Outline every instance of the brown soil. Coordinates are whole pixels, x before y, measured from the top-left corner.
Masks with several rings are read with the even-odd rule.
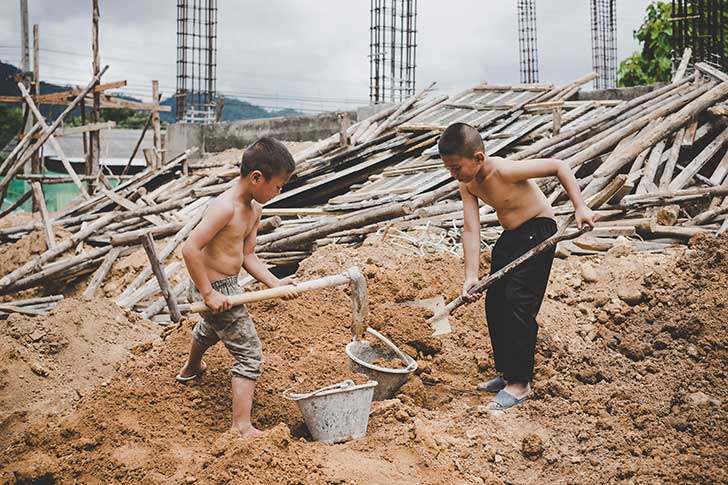
[[[494,415],[484,409],[489,397],[473,390],[476,383],[494,375],[492,356],[481,302],[458,310],[451,318],[453,333],[433,339],[423,311],[400,304],[408,299],[458,294],[463,263],[450,255],[400,256],[388,245],[373,241],[357,249],[323,248],[302,265],[299,275],[302,280],[334,273],[358,263],[367,277],[371,310],[369,323],[417,358],[420,367],[394,400],[374,403],[366,438],[335,446],[309,441],[296,405],[281,396],[290,386],[298,390],[337,382],[349,375],[344,347],[350,339],[351,306],[344,289],[324,290],[284,302],[264,302],[250,306],[266,355],[264,372],[255,391],[254,424],[269,431],[256,441],[242,441],[227,430],[230,418],[230,358],[222,346],[213,347],[205,357],[210,369],[202,381],[181,387],[173,378],[183,362],[189,347],[191,320],[166,330],[164,344],[139,346],[104,385],[94,388],[62,416],[29,416],[30,426],[21,434],[13,434],[0,456],[0,481],[56,479],[60,483],[338,483],[725,483],[728,479],[728,403],[725,305],[728,301],[728,238],[696,238],[685,253],[612,255],[557,260],[541,314],[534,398],[512,410]],[[59,381],[38,392],[42,394],[63,386]]]
[[[0,324],[0,400],[2,407],[0,414],[0,447],[8,445],[14,435],[25,429],[30,423],[66,410],[71,404],[79,400],[96,386],[107,382],[114,372],[117,364],[129,357],[129,350],[144,341],[153,342],[158,332],[158,327],[130,312],[125,312],[109,301],[101,299],[82,301],[70,298],[62,301],[48,315],[35,317],[13,314]]]

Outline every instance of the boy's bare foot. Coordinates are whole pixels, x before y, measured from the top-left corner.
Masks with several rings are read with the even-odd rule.
[[[189,363],[186,363],[180,371],[176,378],[177,382],[183,383],[188,382],[195,379],[199,379],[205,372],[207,369],[207,364],[203,361],[201,361],[199,368],[196,369],[189,367]]]
[[[234,428],[230,428],[234,431],[238,432],[243,439],[253,439],[263,434],[263,432],[250,425],[249,427],[242,429]]]

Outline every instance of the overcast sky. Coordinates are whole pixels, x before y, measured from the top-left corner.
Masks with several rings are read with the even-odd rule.
[[[309,110],[348,108],[368,103],[369,69],[369,0],[218,0],[218,92],[270,108],[295,108]],[[417,88],[422,88],[436,80],[440,91],[451,94],[479,82],[500,83],[520,82],[519,69],[516,0],[419,0],[418,7]],[[164,97],[174,94],[176,83],[176,0],[100,0],[100,43],[102,64],[110,64],[104,81],[128,80],[127,94],[150,100],[152,79],[159,80]],[[40,71],[42,80],[64,84],[86,84],[91,74],[91,0],[28,0],[30,24],[40,24]],[[537,30],[540,82],[566,83],[592,70],[589,0],[537,0]],[[0,0],[0,60],[20,65],[20,29],[19,0]],[[622,60],[638,48],[631,35],[640,24],[650,0],[617,0],[618,59]]]

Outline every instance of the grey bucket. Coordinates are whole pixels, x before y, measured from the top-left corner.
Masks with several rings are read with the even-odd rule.
[[[376,401],[380,400],[391,399],[399,389],[408,379],[409,375],[417,369],[418,365],[415,359],[400,350],[389,340],[374,329],[368,328],[367,332],[384,343],[389,349],[382,349],[372,346],[369,342],[362,340],[355,340],[346,345],[346,353],[350,360],[349,366],[351,370],[367,375],[371,379],[375,380],[380,384],[375,388],[373,399]],[[379,358],[392,359],[398,357],[403,361],[405,368],[388,368],[375,365],[372,363]]]
[[[362,438],[366,433],[374,388],[378,385],[376,381],[370,381],[364,384],[357,385],[351,379],[305,394],[293,394],[286,390],[283,397],[296,402],[303,416],[306,425],[314,440],[329,443],[339,443],[354,439]]]

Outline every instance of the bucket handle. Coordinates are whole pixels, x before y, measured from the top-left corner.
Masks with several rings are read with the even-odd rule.
[[[404,362],[408,362],[412,360],[405,369],[409,369],[412,367],[417,365],[415,360],[410,356],[399,349],[396,345],[383,335],[374,329],[369,326],[366,331],[380,340],[384,343],[400,357]]]
[[[298,395],[294,399],[291,395],[290,391],[293,390],[293,387],[287,389],[283,392],[283,396],[288,399],[293,400],[298,400],[305,399],[316,396],[320,393],[331,390],[336,389],[344,389],[355,386],[352,379],[347,379],[343,381],[329,386],[327,386],[319,389],[310,393],[306,394]]]

